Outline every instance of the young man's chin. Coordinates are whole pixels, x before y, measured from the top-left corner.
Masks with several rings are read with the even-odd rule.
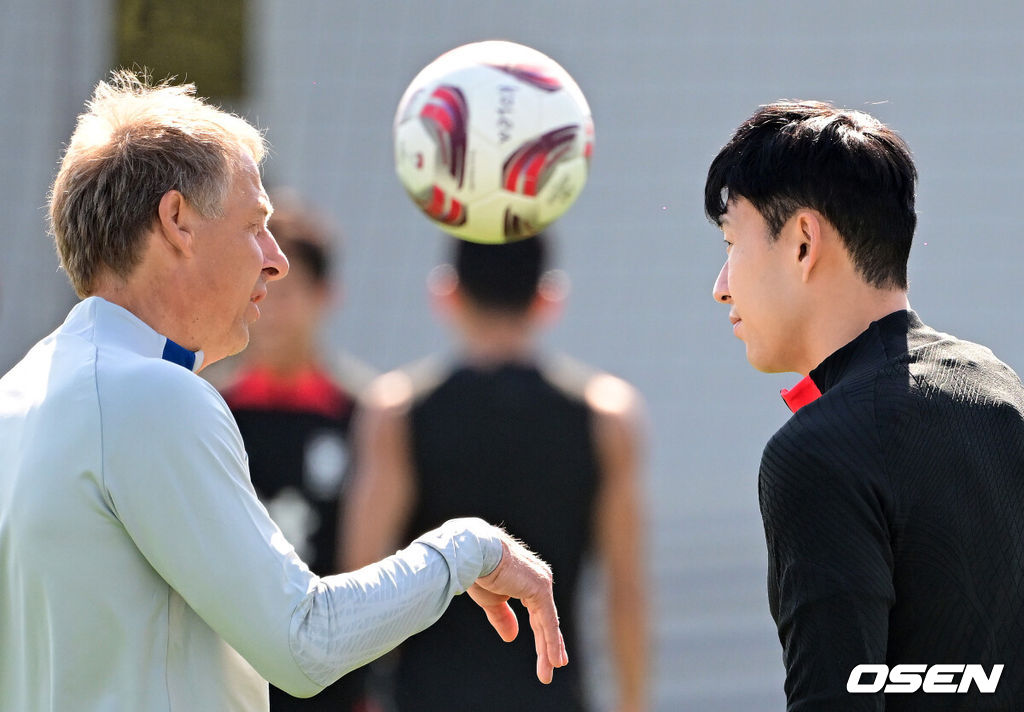
[[[754,369],[763,372],[767,372],[763,365],[762,357],[748,342],[744,342],[745,348],[745,355],[748,362]]]
[[[748,345],[746,351],[747,360],[753,368],[762,373],[770,374],[792,372],[794,368],[788,368],[769,357],[754,350]]]

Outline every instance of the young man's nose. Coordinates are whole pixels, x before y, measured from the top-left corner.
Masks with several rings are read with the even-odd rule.
[[[713,296],[716,301],[720,303],[729,303],[731,299],[729,292],[728,275],[728,259],[722,267],[713,287]]]

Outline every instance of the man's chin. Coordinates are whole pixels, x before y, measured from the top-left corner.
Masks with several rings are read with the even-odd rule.
[[[249,345],[249,333],[248,326],[243,324],[233,336],[230,342],[223,343],[211,348],[204,348],[204,353],[207,358],[207,363],[211,363],[236,355],[244,350]]]
[[[747,360],[754,369],[760,372],[768,374],[781,373],[791,370],[781,366],[773,359],[767,355],[759,352],[747,344],[746,353]]]
[[[772,374],[798,372],[796,368],[786,366],[775,363],[755,360],[748,355],[748,362],[759,372],[767,374]]]
[[[250,341],[248,329],[245,329],[244,339],[240,339],[237,344],[233,348],[229,350],[228,356],[233,356],[245,350],[249,344]]]

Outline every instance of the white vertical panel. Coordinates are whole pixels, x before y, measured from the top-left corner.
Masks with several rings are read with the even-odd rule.
[[[74,127],[74,119],[108,65],[108,0],[10,0],[3,9],[0,24],[0,207],[2,258],[0,262],[0,371],[12,365],[34,341],[54,329],[75,299],[63,273],[58,271],[54,245],[47,231],[47,196],[63,146]]]

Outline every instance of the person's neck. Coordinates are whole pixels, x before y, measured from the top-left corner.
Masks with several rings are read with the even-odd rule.
[[[871,323],[897,311],[910,309],[907,291],[898,289],[879,289],[861,282],[846,289],[837,290],[824,301],[828,306],[809,321],[806,340],[807,346],[806,357],[798,372],[805,376],[832,354],[853,340],[867,329]]]
[[[252,368],[265,369],[278,378],[287,379],[295,378],[299,375],[317,369],[319,364],[313,344],[301,340],[289,344],[287,349],[275,350],[260,348],[257,337],[249,346],[245,352],[245,362]]]
[[[534,329],[527,318],[514,316],[495,316],[491,315],[469,320],[463,323],[461,331],[463,358],[472,365],[486,368],[508,363],[527,363],[535,356]]]
[[[163,289],[159,283],[145,284],[147,280],[135,274],[128,280],[106,273],[96,280],[94,288],[90,295],[102,298],[111,303],[126,309],[158,333],[168,338],[183,347],[195,351],[201,347],[197,344],[191,343],[193,339],[187,327],[178,316],[185,312],[178,308],[174,295]]]

